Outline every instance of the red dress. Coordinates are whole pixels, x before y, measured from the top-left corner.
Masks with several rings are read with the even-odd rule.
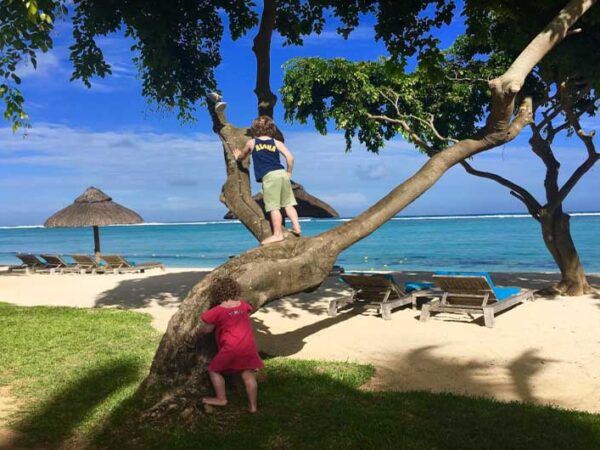
[[[230,373],[250,369],[258,369],[265,366],[258,353],[253,334],[252,324],[248,313],[253,309],[246,301],[240,300],[240,304],[236,307],[228,308],[219,305],[204,312],[201,316],[202,322],[215,325],[216,340],[218,349],[218,353],[208,366],[208,371]]]

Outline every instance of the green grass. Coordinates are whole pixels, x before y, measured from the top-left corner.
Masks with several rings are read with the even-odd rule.
[[[233,390],[228,406],[204,417],[190,428],[146,424],[138,420],[140,404],[134,392],[147,371],[159,338],[146,315],[113,310],[92,310],[61,308],[20,308],[0,303],[0,385],[9,385],[25,406],[14,419],[13,426],[24,433],[29,444],[58,445],[66,440],[109,448],[193,449],[198,448],[282,449],[309,448],[330,449],[404,448],[427,449],[546,448],[585,449],[600,448],[600,416],[539,406],[495,402],[487,399],[425,393],[365,392],[359,387],[373,376],[373,368],[367,365],[274,358],[268,359],[261,377],[258,415],[246,414],[244,392]]]

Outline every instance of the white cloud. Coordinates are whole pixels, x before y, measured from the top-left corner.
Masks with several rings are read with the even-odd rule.
[[[59,59],[54,52],[50,51],[44,53],[39,53],[36,55],[37,63],[37,68],[34,68],[30,61],[17,67],[17,75],[23,79],[38,77],[47,78],[61,71]]]
[[[0,208],[3,212],[1,222],[40,223],[52,213],[68,204],[88,186],[98,186],[118,201],[141,213],[148,220],[163,220],[214,217],[224,214],[224,208],[218,200],[220,189],[225,177],[221,143],[216,137],[200,133],[178,134],[131,130],[113,131],[96,131],[51,124],[37,124],[25,135],[12,133],[9,128],[0,128]]]
[[[343,192],[330,195],[324,195],[320,198],[326,202],[331,204],[334,208],[339,209],[350,209],[363,208],[369,206],[369,200],[364,193],[356,192]]]
[[[0,208],[3,224],[40,223],[52,213],[68,204],[88,186],[94,185],[104,190],[116,200],[139,212],[149,221],[207,219],[222,217],[225,211],[218,198],[225,175],[220,141],[213,134],[195,133],[158,133],[142,129],[99,131],[54,124],[36,123],[26,136],[12,133],[9,128],[0,128]],[[336,133],[322,136],[315,132],[287,131],[286,144],[296,157],[294,179],[304,185],[308,192],[328,202],[344,216],[360,213],[416,172],[428,159],[403,141],[392,141],[379,155],[368,153],[358,144],[351,153],[344,153],[345,144],[343,135]],[[505,189],[491,182],[468,175],[460,168],[454,168],[405,213],[439,213],[513,211],[522,209],[519,203],[510,196]],[[543,191],[544,168],[523,142],[517,142],[514,149],[507,147],[504,157],[498,149],[476,156],[474,164],[482,170],[494,170],[513,178],[537,194]],[[598,209],[593,196],[597,191],[598,179],[591,174],[582,180],[570,198],[568,206],[572,209]],[[563,162],[560,173],[569,174],[579,162],[572,148],[562,144],[555,149]],[[578,156],[584,157],[584,151],[577,151]]]
[[[161,186],[176,183],[178,179],[190,180],[194,179],[194,171],[199,169],[198,165],[220,153],[221,145],[215,137],[202,134],[181,135],[131,131],[93,131],[52,124],[37,124],[26,135],[14,134],[7,128],[0,129],[0,161],[3,166],[24,166],[66,171],[78,180],[82,177],[100,181],[108,181],[112,184],[131,187],[152,185]],[[0,186],[10,181],[5,177],[0,183]],[[28,183],[36,183],[28,177]]]
[[[355,169],[355,173],[360,179],[365,180],[378,180],[388,175],[389,172],[387,167],[381,164],[369,164],[367,165],[360,165]]]

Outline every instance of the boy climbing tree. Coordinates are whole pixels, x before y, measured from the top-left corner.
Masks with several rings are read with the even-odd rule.
[[[271,118],[263,115],[254,120],[251,127],[252,139],[248,140],[242,150],[234,149],[235,160],[244,160],[251,152],[256,182],[261,183],[265,209],[270,216],[273,234],[261,242],[262,245],[282,241],[284,237],[283,228],[283,219],[280,209],[284,208],[292,223],[292,233],[300,237],[301,230],[295,205],[297,205],[291,185],[291,179],[294,162],[294,157],[282,142],[274,138],[276,131],[276,126]],[[280,153],[284,155],[287,166],[287,172],[280,161]]]

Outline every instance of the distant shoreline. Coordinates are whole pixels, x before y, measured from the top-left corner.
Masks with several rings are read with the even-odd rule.
[[[506,213],[457,214],[431,215],[397,216],[389,220],[395,221],[410,220],[443,220],[494,219],[517,218],[531,218],[531,214],[523,213],[506,212]],[[230,224],[240,224],[240,220],[218,219],[212,220],[187,221],[173,222],[147,222],[139,224],[115,225],[108,225],[107,227],[130,227],[163,226],[207,225]],[[300,222],[309,222],[313,221],[324,222],[343,222],[352,220],[355,217],[340,217],[338,218],[301,218]],[[5,229],[28,229],[45,228],[42,224],[35,225],[0,225],[0,230]],[[581,217],[600,216],[600,211],[591,211],[589,212],[569,212],[568,214],[573,217]]]
[[[419,270],[372,270],[350,269],[346,268],[344,273],[387,274],[393,274],[401,276],[418,277],[430,277],[436,270],[427,271]],[[561,273],[558,271],[529,271],[531,272],[517,271],[513,272],[507,271],[485,271],[491,274],[510,277],[517,275],[533,275],[535,274],[553,276],[557,276]],[[201,273],[210,272],[220,266],[210,267],[171,267],[165,265],[167,273],[197,272]],[[586,272],[586,276],[600,277],[600,272]],[[0,273],[5,272],[9,265],[5,264],[0,264]],[[100,274],[93,276],[123,276],[110,273]],[[161,272],[148,271],[147,274],[160,275]],[[36,274],[46,276],[51,274]]]

